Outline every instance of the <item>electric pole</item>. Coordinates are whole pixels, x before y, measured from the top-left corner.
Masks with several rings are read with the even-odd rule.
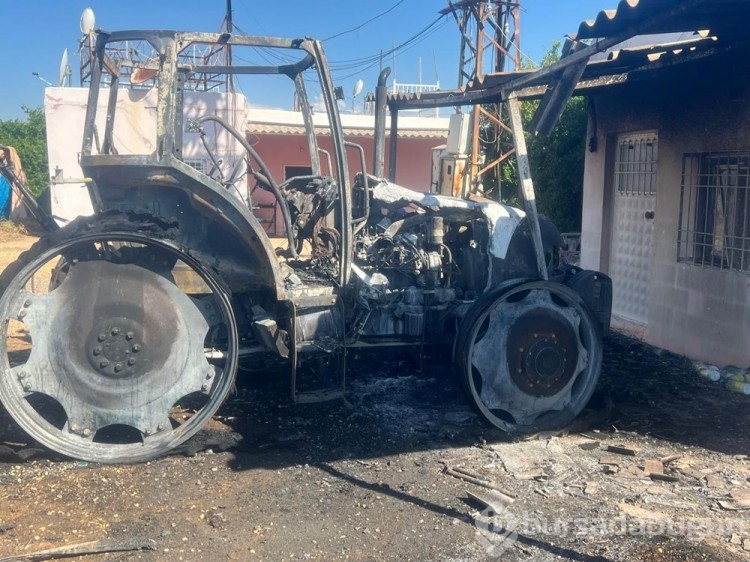
[[[520,32],[520,0],[448,0],[448,6],[439,13],[452,14],[459,28],[461,43],[459,60],[458,87],[463,88],[468,85],[481,83],[486,75],[521,69]],[[502,120],[501,103],[488,108],[478,105],[473,106],[472,111],[469,165],[465,169],[464,173],[469,175],[469,184],[472,192],[479,193],[482,176],[488,171],[495,167],[499,190],[500,166],[514,151],[513,147],[506,148],[500,144],[501,132],[510,132],[510,127]],[[497,156],[490,162],[483,162],[482,129],[490,134],[484,144],[495,144]]]

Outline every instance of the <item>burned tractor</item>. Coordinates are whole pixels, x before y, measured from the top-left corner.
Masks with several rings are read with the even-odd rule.
[[[272,358],[288,364],[293,401],[316,402],[343,397],[347,351],[356,347],[452,345],[456,373],[469,401],[489,423],[513,435],[555,428],[570,422],[585,406],[596,385],[602,361],[602,336],[609,324],[612,285],[604,274],[559,265],[560,236],[552,224],[495,202],[466,200],[410,190],[367,173],[363,149],[344,140],[337,103],[321,44],[315,40],[165,31],[97,33],[80,160],[95,213],[59,227],[34,206],[48,232],[0,276],[3,353],[0,401],[20,426],[40,443],[66,456],[100,462],[137,462],[163,454],[192,436],[209,420],[231,391],[240,362],[258,366]],[[185,118],[185,89],[191,81],[215,72],[289,79],[305,126],[310,172],[280,181],[242,131],[214,113]],[[192,167],[183,156],[183,140],[187,134],[202,135],[210,124],[243,145],[248,183],[271,196],[280,213],[285,239],[272,241],[253,212],[253,202],[236,195],[236,177]],[[131,153],[118,142],[117,127],[143,126],[119,117],[119,92],[145,87],[155,98],[155,143],[150,153]],[[275,53],[268,64],[209,66],[190,54],[216,45]],[[312,79],[327,117],[324,149],[306,85]],[[358,155],[355,174],[347,164],[347,153]],[[210,162],[219,160],[204,143]],[[150,55],[135,57],[136,46]]]

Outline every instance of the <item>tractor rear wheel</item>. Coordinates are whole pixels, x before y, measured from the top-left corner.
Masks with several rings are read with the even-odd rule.
[[[176,226],[148,217],[109,215],[77,220],[36,243],[0,276],[0,341],[4,346],[0,355],[0,401],[19,425],[39,443],[64,455],[93,462],[112,463],[143,461],[162,454],[191,437],[210,419],[232,388],[237,365],[237,331],[229,296],[218,275],[201,264],[173,240]],[[185,284],[186,272],[193,281]]]

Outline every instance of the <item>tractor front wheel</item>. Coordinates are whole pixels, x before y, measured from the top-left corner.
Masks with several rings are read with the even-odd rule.
[[[597,384],[602,362],[602,340],[598,326],[579,295],[565,286],[557,283],[539,281],[525,283],[481,297],[465,316],[457,338],[455,360],[458,373],[469,400],[489,423],[511,434],[521,434],[560,428],[573,420],[587,404]]]

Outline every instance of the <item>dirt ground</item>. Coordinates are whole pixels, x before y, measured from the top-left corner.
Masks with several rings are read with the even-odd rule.
[[[747,413],[750,397],[730,393],[719,384],[697,378],[687,360],[614,333],[606,341],[602,383],[589,407],[566,431],[513,441],[481,423],[465,402],[443,356],[428,348],[421,364],[405,352],[351,353],[348,402],[313,406],[292,406],[284,371],[242,375],[237,390],[207,429],[172,455],[141,465],[103,466],[61,459],[33,445],[0,407],[0,562],[43,550],[103,540],[144,549],[82,556],[87,561],[256,560],[424,560],[461,561],[490,560],[662,561],[750,559],[750,442]],[[5,264],[34,239],[0,229],[0,266]]]

